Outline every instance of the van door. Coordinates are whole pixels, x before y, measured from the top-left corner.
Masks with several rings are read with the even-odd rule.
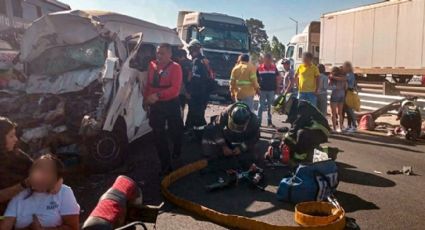
[[[121,68],[118,79],[119,84],[117,93],[115,95],[112,103],[109,107],[107,117],[104,124],[103,129],[107,131],[112,131],[115,124],[118,118],[121,117],[125,119],[128,142],[131,142],[137,138],[151,131],[148,120],[147,113],[143,108],[143,86],[144,81],[142,75],[145,74],[137,69],[131,67],[131,62],[137,55],[142,43],[141,36],[143,35],[139,34],[140,38],[128,57],[125,61]]]

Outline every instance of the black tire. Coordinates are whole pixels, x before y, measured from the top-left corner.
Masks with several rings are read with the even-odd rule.
[[[90,138],[84,141],[84,145],[85,153],[83,159],[84,167],[87,171],[95,173],[100,173],[110,171],[117,168],[122,165],[127,156],[128,144],[128,140],[126,135],[126,131],[125,122],[123,126],[122,121],[117,121],[116,125],[113,132],[103,131],[100,134],[93,138]]]

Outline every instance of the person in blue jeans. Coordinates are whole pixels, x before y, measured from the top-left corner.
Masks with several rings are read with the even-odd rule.
[[[349,62],[345,62],[343,65],[343,71],[345,72],[347,81],[348,89],[346,90],[351,91],[352,91],[356,90],[356,80],[355,75],[353,71],[352,64]],[[354,112],[353,108],[351,108],[345,104],[344,107],[344,114],[347,114],[347,118],[348,126],[346,130],[344,131],[351,132],[356,132],[357,130],[357,120],[356,115]]]
[[[327,113],[328,100],[327,98],[328,94],[327,91],[329,87],[328,81],[328,77],[326,74],[326,70],[324,65],[323,64],[319,64],[318,67],[320,73],[319,80],[318,88],[317,93],[317,107],[322,114],[326,117]]]
[[[257,69],[257,78],[259,82],[260,88],[260,103],[258,113],[258,118],[261,126],[263,111],[267,110],[268,127],[275,127],[272,123],[271,106],[275,98],[275,94],[279,92],[278,86],[280,82],[280,75],[276,67],[273,63],[271,54],[265,54],[264,56],[263,63]]]

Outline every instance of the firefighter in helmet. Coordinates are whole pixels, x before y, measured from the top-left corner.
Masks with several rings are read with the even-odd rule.
[[[250,167],[255,160],[255,155],[254,148],[259,139],[260,130],[258,117],[250,110],[249,106],[241,102],[238,102],[231,105],[223,112],[219,115],[212,118],[204,133],[202,143],[204,154],[211,159],[216,159],[219,166],[229,169],[233,169],[239,166],[245,169]]]
[[[187,89],[187,93],[189,98],[188,105],[188,112],[186,122],[186,128],[197,138],[201,139],[203,130],[207,124],[205,118],[205,112],[209,98],[208,85],[210,74],[208,63],[207,59],[202,55],[201,48],[201,43],[197,40],[192,40],[188,45],[188,49],[192,59],[192,77],[188,85]]]
[[[291,127],[284,137],[284,143],[289,147],[290,151],[291,159],[297,162],[312,162],[314,149],[319,147],[323,143],[327,142],[330,131],[330,127],[327,120],[317,108],[307,101],[298,99],[290,93],[288,94],[279,96],[274,103],[274,108],[278,113],[287,115],[287,122],[291,124]]]

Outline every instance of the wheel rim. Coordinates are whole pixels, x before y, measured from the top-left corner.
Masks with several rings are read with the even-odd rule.
[[[110,161],[111,159],[115,159],[119,157],[120,147],[117,141],[113,137],[109,136],[104,136],[95,143],[95,145],[94,158],[99,161]]]

